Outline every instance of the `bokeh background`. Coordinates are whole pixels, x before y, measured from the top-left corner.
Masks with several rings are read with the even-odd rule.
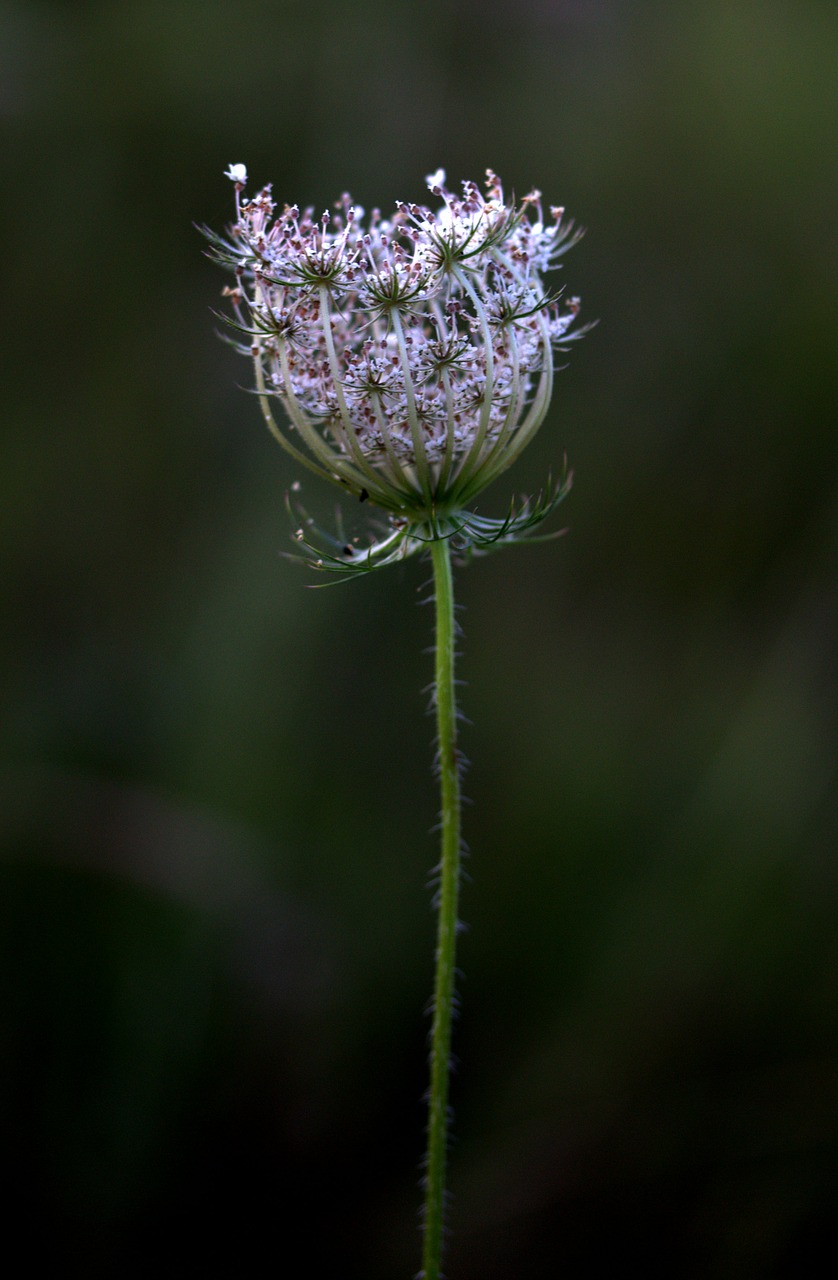
[[[542,434],[482,509],[496,513],[568,456],[576,477],[563,540],[476,561],[459,575],[471,858],[465,893],[449,1273],[453,1280],[533,1280],[629,1272],[676,1277],[809,1277],[819,1247],[838,1244],[838,878],[836,874],[836,351],[838,16],[833,0],[447,0],[329,3],[2,0],[0,5],[5,383],[0,515],[4,574],[0,1098],[11,1229],[36,1263],[92,1277],[248,1273],[387,1280],[415,1272],[433,922],[426,879],[435,858],[427,568],[417,562],[325,591],[280,554],[290,548],[283,498],[295,468],[264,432],[244,362],[215,337],[222,276],[205,258],[195,222],[222,228],[232,213],[227,164],[242,161],[282,199],[325,208],[345,189],[367,207],[424,197],[423,175],[443,165],[453,183],[494,167],[519,194],[535,184],[590,229],[563,269],[597,329],[573,350]],[[335,497],[306,480],[309,507],[331,519]]]

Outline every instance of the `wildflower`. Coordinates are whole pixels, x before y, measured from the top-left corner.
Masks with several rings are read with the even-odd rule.
[[[440,1280],[449,1120],[449,1086],[461,851],[461,753],[458,746],[452,551],[483,550],[525,537],[553,511],[571,485],[567,475],[536,498],[512,503],[504,519],[488,519],[469,508],[475,497],[513,463],[541,426],[552,398],[554,347],[580,336],[578,299],[547,292],[541,277],[580,236],[558,207],[545,225],[539,192],[532,191],[520,205],[506,200],[497,175],[488,170],[485,196],[474,182],[463,182],[460,197],[448,191],[442,169],[426,179],[437,208],[399,202],[390,220],[374,209],[369,218],[345,194],[332,213],[275,205],[269,186],[248,198],[246,166],[231,163],[226,176],[235,184],[236,220],[225,239],[208,232],[216,259],[233,270],[236,284],[223,290],[233,308],[238,348],[252,358],[261,409],[271,433],[298,463],[386,512],[388,528],[367,546],[318,531],[293,498],[294,510],[304,521],[293,536],[313,566],[345,574],[365,572],[427,549],[432,564],[435,625],[433,702],[436,714],[441,836],[436,954],[430,1058],[422,1266],[424,1280]],[[273,401],[281,403],[288,421],[282,429],[273,417]]]
[[[374,210],[368,220],[346,194],[330,214],[274,204],[270,185],[247,199],[245,165],[233,163],[225,173],[236,186],[236,219],[227,238],[210,235],[216,258],[235,272],[237,287],[227,290],[243,342],[236,344],[253,359],[257,391],[269,429],[297,462],[389,513],[388,536],[361,552],[317,553],[316,560],[328,568],[369,568],[408,555],[436,538],[454,538],[459,546],[484,547],[522,535],[548,515],[570,486],[568,476],[537,500],[524,502],[499,522],[476,516],[467,505],[516,460],[545,419],[553,388],[553,348],[581,336],[582,328],[572,329],[580,303],[546,291],[541,277],[581,235],[556,207],[545,225],[539,192],[533,190],[519,205],[505,200],[500,180],[489,170],[485,196],[474,182],[463,182],[461,197],[448,191],[442,169],[426,179],[439,209],[399,202],[391,219]],[[278,399],[289,421],[278,427],[271,405]]]

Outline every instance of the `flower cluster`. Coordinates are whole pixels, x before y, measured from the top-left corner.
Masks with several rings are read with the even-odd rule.
[[[369,217],[346,196],[320,218],[293,205],[277,209],[269,186],[247,198],[245,166],[231,165],[227,174],[236,188],[236,219],[227,237],[210,236],[216,258],[235,272],[236,284],[224,290],[233,305],[240,349],[251,355],[265,420],[279,441],[299,462],[389,512],[402,556],[430,537],[466,534],[479,543],[521,531],[542,517],[544,504],[527,505],[481,532],[463,507],[515,460],[542,423],[551,399],[554,346],[580,336],[582,329],[571,330],[580,302],[546,292],[541,277],[581,235],[556,207],[545,222],[539,193],[533,190],[519,205],[505,200],[499,179],[489,170],[485,196],[474,182],[463,182],[461,197],[447,190],[441,169],[427,180],[439,209],[399,202],[390,219],[374,209]],[[281,402],[291,428],[279,429],[270,409],[273,398]]]

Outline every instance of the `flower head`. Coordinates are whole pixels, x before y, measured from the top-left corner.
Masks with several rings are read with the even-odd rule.
[[[388,220],[376,209],[369,218],[345,195],[331,213],[274,204],[270,186],[247,198],[245,165],[233,163],[226,173],[236,187],[236,220],[226,238],[210,235],[216,258],[235,272],[236,285],[225,290],[233,305],[240,349],[252,357],[263,414],[273,434],[298,462],[388,512],[391,527],[383,541],[359,553],[342,546],[335,565],[368,568],[411,553],[433,538],[452,537],[482,547],[525,532],[554,507],[569,486],[567,478],[542,501],[512,509],[505,521],[488,521],[469,512],[466,504],[516,460],[545,418],[553,387],[553,348],[582,334],[572,328],[580,302],[546,290],[541,277],[581,235],[556,207],[545,224],[538,191],[528,194],[520,205],[505,200],[500,180],[489,170],[485,196],[474,182],[463,182],[460,197],[447,190],[442,169],[426,180],[438,208],[399,202]],[[271,406],[279,400],[288,423],[278,427]]]

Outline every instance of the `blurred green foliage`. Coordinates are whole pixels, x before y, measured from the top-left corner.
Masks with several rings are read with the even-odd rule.
[[[835,1243],[836,1023],[836,352],[838,17],[833,0],[704,0],[703,4],[581,0],[322,3],[4,0],[0,8],[6,380],[0,513],[4,586],[0,1093],[13,1225],[32,1264],[122,1277],[194,1267],[244,1273],[301,1250],[308,1274],[375,1280],[411,1274],[419,1258],[416,1213],[432,938],[427,876],[434,857],[428,608],[421,564],[322,592],[277,554],[290,546],[282,495],[295,473],[263,431],[244,365],[213,333],[221,284],[192,224],[224,225],[232,208],[225,166],[242,161],[282,199],[325,206],[346,188],[367,207],[423,196],[422,176],[443,164],[453,182],[493,166],[519,194],[534,183],[591,229],[563,269],[597,327],[558,379],[552,415],[511,481],[533,488],[566,451],[576,474],[566,540],[477,562],[461,575],[470,848],[452,1180],[451,1280],[535,1280],[637,1269],[674,1278],[810,1276],[819,1246]],[[329,516],[334,497],[306,482],[306,503]],[[505,507],[507,479],[484,509]]]

